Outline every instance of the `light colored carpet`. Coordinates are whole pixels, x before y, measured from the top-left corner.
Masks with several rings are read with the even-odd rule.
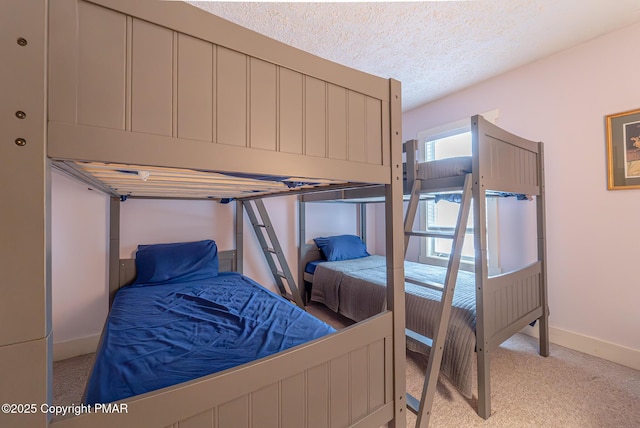
[[[438,383],[432,414],[430,427],[527,427],[602,428],[606,427],[627,428],[640,428],[640,371],[551,344],[551,355],[546,358],[537,355],[537,339],[518,333],[502,345],[492,356],[491,375],[492,416],[486,422],[476,414],[476,390],[471,401],[463,397],[447,379],[441,376]],[[54,404],[71,404],[80,402],[87,376],[93,363],[94,354],[90,354],[54,363]],[[419,398],[427,362],[421,355],[407,352],[407,391]],[[342,328],[352,323],[348,319],[338,316],[321,305],[312,304],[308,307],[310,312],[337,328]],[[408,411],[407,426],[415,426],[415,416]]]
[[[84,388],[95,359],[95,354],[82,355],[53,363],[53,405],[61,405],[80,404],[82,401],[82,396],[84,392]]]

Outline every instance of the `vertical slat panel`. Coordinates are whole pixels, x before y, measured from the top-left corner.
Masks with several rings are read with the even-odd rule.
[[[336,159],[347,159],[347,93],[346,89],[328,83],[328,157]]]
[[[212,108],[213,102],[212,98],[213,94],[212,88],[213,84],[212,56],[213,52],[212,44],[183,34],[179,34],[178,39],[178,109],[177,113],[178,121],[178,137],[183,138],[209,141],[213,141],[212,130],[213,113]]]
[[[526,152],[521,149],[518,153],[518,164],[517,169],[519,173],[519,183],[529,183],[529,172],[527,167],[527,163],[528,159],[527,160]]]
[[[215,420],[215,413],[214,409],[211,409],[182,421],[178,423],[176,428],[215,428],[214,422]]]
[[[248,396],[245,395],[222,405],[218,406],[218,428],[249,428],[249,407]]]
[[[301,74],[281,67],[280,72],[280,114],[279,118],[280,136],[280,151],[291,153],[303,154],[303,78]]]
[[[250,146],[254,148],[264,149],[276,151],[276,66],[270,63],[253,58],[251,58],[250,95]]]
[[[351,413],[352,421],[356,421],[368,413],[368,390],[369,386],[368,377],[369,368],[368,363],[368,349],[366,347],[350,352],[350,369],[351,375],[350,379],[351,393]]]
[[[278,384],[276,383],[261,389],[251,394],[251,419],[253,428],[278,428],[279,424],[279,399]]]
[[[49,102],[48,119],[52,121],[71,123],[76,124],[77,92],[77,72],[78,50],[68,48],[72,46],[77,46],[78,41],[77,20],[77,0],[58,0],[54,7],[49,7],[48,76],[49,89],[48,87]],[[6,95],[2,99],[7,102]]]
[[[366,147],[365,143],[366,127],[365,123],[366,113],[366,105],[364,95],[352,91],[348,91],[348,159],[351,161],[362,162],[366,162]]]
[[[527,306],[526,301],[526,294],[524,289],[520,288],[518,291],[519,301],[518,305],[519,311],[519,313],[525,313],[525,311]]]
[[[329,407],[328,397],[329,393],[328,376],[328,365],[326,363],[307,370],[307,424],[308,428],[325,428],[329,426]]]
[[[327,106],[326,93],[326,83],[308,76],[304,78],[305,92],[305,154],[311,156],[326,157],[326,110]]]
[[[509,150],[508,151],[509,155],[508,159],[510,163],[509,172],[510,170],[511,181],[513,182],[517,182],[519,173],[517,167],[518,152],[515,147],[511,146],[509,146]]]
[[[398,130],[392,131],[390,128],[390,116],[391,114],[388,101],[387,102],[382,103],[382,164],[385,166],[389,166],[391,163],[390,149],[392,137],[392,132],[401,132]]]
[[[520,287],[515,287],[511,289],[510,301],[510,305],[512,313],[512,320],[509,322],[511,323],[521,315],[518,310],[518,298]]]
[[[350,421],[349,414],[349,356],[346,354],[334,359],[330,363],[330,391],[331,389],[330,404],[331,427],[344,427],[348,426]]]
[[[132,131],[171,136],[173,127],[173,32],[167,29],[138,19],[133,19],[132,103]]]
[[[516,180],[515,161],[515,154],[511,148],[507,146],[507,150],[499,151],[497,152],[501,155],[496,166],[501,168],[499,169],[497,169],[496,178],[500,177],[500,169],[501,169],[505,172],[507,180],[510,182],[514,182]],[[495,141],[492,143],[498,147]],[[496,148],[496,151],[501,149]]]
[[[281,421],[283,427],[304,427],[305,415],[304,411],[305,395],[305,381],[304,374],[302,373],[283,380],[281,383],[281,398],[280,403]]]
[[[125,81],[125,131],[132,131],[132,90],[133,56],[133,17],[127,15],[126,26],[126,58]]]
[[[241,146],[246,146],[247,140],[247,56],[218,46],[216,62],[217,68],[216,106],[217,118],[216,122],[217,132],[217,142],[220,143]]]
[[[218,65],[217,67],[218,46],[212,44],[212,138],[215,143],[217,140],[217,82]]]
[[[126,40],[126,16],[117,12],[85,2],[79,2],[78,7],[78,71],[77,120],[79,124],[103,127],[124,130],[125,106]]]
[[[495,308],[495,300],[496,296],[495,292],[492,293],[487,291],[487,287],[486,284],[484,288],[486,295],[484,302],[484,306],[483,310],[486,315],[485,316],[486,323],[485,324],[485,330],[487,333],[486,337],[491,337],[491,333],[495,330],[495,326],[497,323],[497,319],[499,316],[498,310],[493,308]]]
[[[500,323],[497,329],[500,329],[507,325],[508,321],[509,306],[508,305],[508,288],[504,288],[500,294],[500,301],[497,303],[500,305],[501,311],[500,309],[501,315]]]
[[[171,137],[177,137],[178,135],[178,63],[178,47],[179,33],[175,32],[172,32],[172,104],[171,108],[172,114],[172,130]]]
[[[381,108],[381,101],[370,97],[366,97],[366,159],[369,164],[382,165],[382,127],[381,123],[382,119]]]
[[[394,385],[393,380],[394,369],[393,360],[393,337],[385,337],[384,344],[385,342],[385,404],[393,399],[393,389]]]
[[[506,313],[505,322],[505,326],[510,324],[512,322],[513,318],[513,312],[514,308],[512,304],[513,287],[508,287],[505,291],[505,298],[503,302],[503,303],[507,309]]]
[[[535,179],[535,156],[533,153],[529,152],[525,152],[526,154],[526,160],[527,166],[526,164],[527,178],[527,183],[531,184],[532,185],[537,185],[537,183]]]
[[[384,340],[380,340],[370,345],[369,360],[369,409],[373,410],[383,405],[384,404],[385,380],[384,376],[385,362],[384,360],[385,356]]]

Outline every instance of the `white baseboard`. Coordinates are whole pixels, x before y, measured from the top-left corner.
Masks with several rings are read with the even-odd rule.
[[[620,364],[640,371],[640,350],[629,348],[595,338],[583,335],[573,332],[553,327],[549,327],[549,339],[551,343]],[[520,332],[537,338],[539,337],[539,330],[537,326],[533,327],[527,326]]]
[[[100,335],[91,336],[62,342],[54,343],[53,346],[53,361],[58,361],[82,355],[96,352],[97,347],[100,339]]]

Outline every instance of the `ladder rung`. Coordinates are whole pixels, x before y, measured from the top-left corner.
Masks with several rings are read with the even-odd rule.
[[[268,247],[263,249],[265,250],[263,251],[275,254],[277,254],[277,251],[275,249]]]
[[[287,279],[286,275],[282,272],[278,271],[277,270],[274,274],[281,278],[286,279]]]
[[[404,235],[414,236],[434,238],[444,238],[453,239],[454,237],[454,233],[450,232],[439,232],[431,231],[433,232],[421,231],[407,231]]]
[[[427,288],[437,291],[442,292],[444,291],[444,287],[442,284],[438,284],[429,282],[420,281],[415,279],[409,278],[405,278],[405,282],[406,282]]]
[[[431,349],[433,343],[432,339],[429,338],[414,331],[407,328],[406,327],[405,332],[405,333],[407,337],[413,339],[413,340],[426,346]]]
[[[268,227],[264,224],[256,224],[253,226],[258,227],[265,228]]]
[[[420,405],[420,401],[407,392],[406,394],[406,401],[408,410],[417,415],[418,415]]]

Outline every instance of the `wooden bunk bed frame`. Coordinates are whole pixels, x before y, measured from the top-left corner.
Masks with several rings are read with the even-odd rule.
[[[3,275],[0,302],[0,402],[37,404],[37,411],[26,414],[1,413],[0,425],[16,427],[249,427],[406,426],[402,210],[401,103],[399,82],[375,77],[310,55],[179,2],[112,0],[8,0],[0,3],[2,54],[12,65],[2,69],[3,114],[0,128],[6,144],[0,145],[0,197],[8,202],[0,212],[3,238],[0,247]],[[128,412],[120,414],[86,411],[78,416],[54,417],[46,408],[52,403],[52,367],[50,177],[52,163],[66,170],[82,170],[86,162],[115,166],[129,173],[133,166],[301,178],[326,186],[371,183],[384,185],[387,202],[388,310],[378,316],[331,335],[247,365],[125,400]],[[88,184],[112,194],[112,219],[116,217],[120,196],[203,197],[189,193],[200,185],[190,181],[162,186],[162,194],[147,190],[143,182],[124,193],[81,171]],[[110,228],[110,288],[119,286],[118,230]]]
[[[472,191],[474,218],[475,273],[476,287],[476,352],[477,356],[478,414],[485,419],[491,416],[490,356],[500,344],[529,324],[537,320],[539,329],[539,355],[549,356],[548,307],[546,273],[546,251],[545,196],[543,143],[530,141],[510,133],[487,121],[480,115],[471,118],[472,145]],[[537,260],[532,264],[508,273],[490,277],[488,273],[486,198],[501,192],[536,196]],[[313,281],[313,276],[304,271],[307,262],[320,259],[320,253],[316,246],[307,242],[305,227],[306,202],[338,201],[363,203],[383,201],[380,187],[338,190],[299,196],[300,227],[299,232],[299,286],[304,290],[304,283]],[[420,181],[420,190],[411,198],[430,193],[443,193],[459,191],[463,188],[466,174],[458,176]],[[417,139],[405,142],[406,168],[405,192],[413,188],[418,169],[417,152]],[[360,235],[363,229],[361,216]]]

